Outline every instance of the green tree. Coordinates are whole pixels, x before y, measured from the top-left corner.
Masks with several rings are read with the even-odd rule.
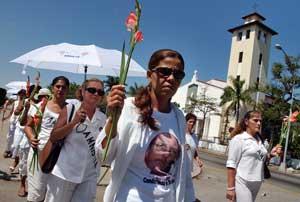
[[[236,117],[236,125],[238,122],[240,114],[240,110],[241,104],[246,105],[251,105],[254,103],[251,97],[251,95],[252,91],[250,89],[246,89],[244,88],[245,80],[240,80],[239,77],[235,78],[231,77],[230,79],[232,84],[232,86],[228,86],[224,88],[224,92],[221,97],[220,107],[225,105],[228,104],[227,108],[229,109],[227,110],[234,112],[234,113]]]
[[[295,89],[294,96],[293,111],[300,108],[298,96],[300,96],[296,93],[300,86],[300,64],[299,66],[300,57],[289,57],[285,59],[285,64],[279,63],[274,63],[272,67],[272,78],[268,85],[260,89],[260,91],[264,92],[269,101],[270,102],[265,102],[259,105],[259,108],[262,113],[263,117],[263,128],[270,128],[271,142],[277,143],[279,141],[280,133],[282,122],[282,118],[288,115],[290,106],[289,102],[291,101],[293,88]],[[290,146],[293,147],[293,145]]]
[[[118,84],[120,79],[119,77],[107,76],[107,79],[102,81],[104,82],[104,85],[105,91],[108,92],[111,90],[112,86]]]
[[[185,111],[195,113],[193,112],[198,112],[202,113],[203,117],[203,122],[201,126],[201,134],[202,132],[204,127],[205,121],[209,113],[213,112],[217,112],[217,100],[214,98],[207,96],[207,88],[204,88],[202,92],[198,95],[194,97],[188,97],[188,103],[185,107]]]
[[[77,98],[77,90],[79,89],[80,85],[74,82],[71,82],[69,87],[68,96],[67,94],[67,99],[71,98],[75,99],[73,98]]]
[[[134,81],[134,85],[129,87],[128,92],[127,92],[129,96],[135,96],[139,90],[143,87],[143,85],[139,85],[135,82]]]

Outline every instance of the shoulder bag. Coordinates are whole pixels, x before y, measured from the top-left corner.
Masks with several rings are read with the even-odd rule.
[[[62,147],[63,147],[65,138],[59,140],[54,143],[52,143],[52,147],[50,152],[47,158],[41,167],[42,172],[46,173],[50,173],[53,169],[57,161]],[[69,122],[71,121],[74,113],[74,108],[75,108],[73,104],[72,103],[72,107],[70,115],[68,121]],[[49,139],[48,141],[50,141]]]

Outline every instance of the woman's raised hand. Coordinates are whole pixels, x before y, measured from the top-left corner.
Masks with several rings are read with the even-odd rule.
[[[74,119],[72,120],[74,124],[75,123],[76,124],[80,122],[84,122],[87,116],[87,113],[83,106],[81,105],[79,109],[76,111]]]

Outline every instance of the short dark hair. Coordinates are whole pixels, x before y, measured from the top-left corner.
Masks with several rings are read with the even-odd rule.
[[[24,94],[25,95],[26,94],[26,90],[22,89],[18,91],[17,94],[18,95]]]
[[[186,121],[187,121],[191,119],[193,119],[197,120],[197,116],[196,115],[192,113],[188,113],[188,115],[187,113],[185,117]]]
[[[52,86],[53,86],[60,80],[64,81],[67,87],[68,88],[70,84],[69,79],[64,76],[57,76],[59,77],[55,77],[52,82],[51,85]]]

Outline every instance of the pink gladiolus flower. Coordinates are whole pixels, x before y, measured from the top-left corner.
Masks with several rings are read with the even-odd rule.
[[[143,39],[143,35],[141,31],[137,31],[135,34],[134,38],[136,43],[141,42]]]
[[[43,97],[41,103],[41,107],[40,108],[42,113],[43,113],[47,104],[48,99],[45,97]]]
[[[39,115],[35,114],[33,118],[34,125],[37,127],[40,123],[41,121],[41,117]]]
[[[125,22],[128,31],[133,31],[137,25],[137,17],[135,13],[134,12],[130,12],[130,13],[126,20],[126,24]]]
[[[290,119],[290,122],[296,122],[297,121],[297,117],[299,113],[299,111],[295,111],[292,115]]]

